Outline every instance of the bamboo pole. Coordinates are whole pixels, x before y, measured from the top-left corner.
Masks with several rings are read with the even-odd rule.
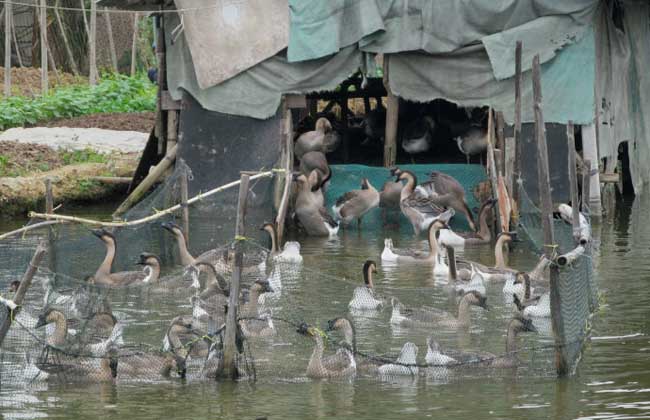
[[[46,251],[45,245],[41,243],[37,248],[29,264],[27,269],[22,278],[19,286],[14,297],[13,302],[16,306],[13,310],[13,313],[5,318],[4,322],[0,328],[0,346],[1,346],[10,328],[11,324],[20,310],[23,301],[28,289],[30,288],[33,278]]]
[[[60,0],[57,0],[55,4],[54,11],[55,16],[59,29],[60,29],[64,45],[70,66],[72,71],[75,76],[79,76],[79,70],[74,56],[72,52],[65,28],[62,23],[62,20],[59,12],[59,8]]]
[[[591,160],[587,159],[583,160],[583,169],[582,194],[582,213],[586,215],[590,215],[590,200],[591,178]]]
[[[284,146],[286,158],[285,163],[284,184],[284,188],[276,219],[277,232],[278,238],[277,237],[278,243],[282,243],[283,239],[286,216],[288,208],[290,188],[292,181],[291,170],[294,159],[293,154],[293,143],[292,139],[293,133],[293,128],[292,115],[289,109],[285,106],[284,110],[283,127],[283,133],[285,140],[285,144]]]
[[[514,189],[516,186],[514,179],[515,151],[516,146],[514,137],[507,137],[505,140],[505,175],[506,187],[511,197],[514,197]]]
[[[547,259],[554,260],[555,244],[553,228],[553,215],[546,134],[542,108],[542,93],[539,54],[533,58],[532,70],[535,122],[535,130],[537,146],[537,154],[538,176],[541,215],[544,237],[544,252]],[[562,299],[559,288],[559,271],[557,265],[551,265],[549,269],[550,273],[550,289],[552,326],[555,338],[555,360],[557,375],[562,376],[569,374],[569,365],[564,348],[564,324],[561,311]]]
[[[25,233],[32,230],[41,228],[57,224],[62,224],[67,222],[59,220],[48,220],[45,221],[29,225],[0,235],[0,240],[3,240],[12,236]]]
[[[496,165],[494,155],[494,121],[492,108],[488,109],[488,134],[487,138],[488,142],[487,149],[487,157],[488,173],[492,189],[492,195],[499,203],[500,197],[499,198],[498,178]],[[502,231],[502,226],[501,213],[497,208],[496,212],[497,214],[496,221],[495,236]]]
[[[513,173],[519,179],[521,175],[521,129],[522,125],[521,118],[521,90],[522,68],[522,42],[517,40],[515,52],[515,111],[514,134],[514,144],[515,148],[514,169]],[[517,182],[513,180],[513,198],[518,205],[519,200],[519,186]]]
[[[166,75],[165,39],[164,30],[164,20],[162,14],[156,15],[156,55],[158,63],[157,82],[158,87],[157,91],[156,114],[155,133],[158,140],[158,154],[160,155],[165,152],[164,148],[166,145],[166,136],[164,122],[164,111],[162,108],[162,93],[165,89]]]
[[[240,178],[237,215],[236,223],[234,249],[235,253],[234,258],[234,264],[231,283],[225,333],[223,361],[225,377],[235,379],[237,375],[237,370],[235,364],[237,322],[237,318],[240,283],[243,261],[243,252],[241,240],[236,239],[245,235],[245,224],[246,204],[250,179],[248,175],[244,174]]]
[[[113,214],[113,217],[119,217],[139,201],[140,199],[153,184],[164,175],[167,169],[171,167],[176,158],[176,152],[177,148],[173,147],[167,154],[149,173],[145,178],[129,195]]]
[[[31,218],[38,218],[48,220],[54,220],[92,225],[104,227],[120,227],[135,226],[155,220],[177,211],[181,209],[181,205],[178,204],[171,207],[140,219],[129,221],[122,221],[104,222],[85,218],[56,214],[50,215],[42,213],[32,212],[27,215]],[[199,194],[188,200],[188,205],[195,203],[215,194],[224,191],[238,185],[241,181],[237,180],[206,192]],[[273,176],[274,172],[284,172],[284,169],[275,169],[277,170],[266,171],[250,177],[251,181],[257,179]],[[6,235],[0,235],[0,239],[6,238]]]
[[[180,176],[180,193],[181,197],[182,219],[182,224],[183,230],[185,237],[187,243],[189,243],[190,229],[189,216],[188,193],[188,177],[187,170],[183,170]]]
[[[389,82],[390,74],[389,76],[390,68],[389,63],[390,59],[390,55],[384,55],[383,60],[383,70],[384,68],[383,79],[384,85],[387,92],[386,124],[385,131],[384,154],[384,167],[390,167],[394,166],[396,162],[397,146],[398,115],[399,113],[399,98],[393,94],[390,88]]]
[[[5,5],[4,12],[5,33],[4,46],[5,51],[4,62],[4,96],[7,97],[11,96],[11,51],[12,21],[13,13],[11,0],[9,0]]]
[[[177,111],[173,110],[167,110],[167,141],[166,150],[169,150],[176,145],[178,136],[178,115]]]
[[[118,63],[115,45],[110,14],[107,7],[103,7],[106,24],[107,32],[109,43],[109,48],[111,59],[112,67],[114,72],[118,73]]]
[[[495,155],[496,160],[498,173],[502,175],[505,174],[505,159],[504,155],[505,145],[505,138],[504,133],[505,125],[504,116],[502,112],[496,112],[496,138],[495,145],[499,152],[500,157]]]
[[[567,125],[568,155],[568,171],[569,177],[572,212],[572,222],[574,239],[578,241],[581,235],[580,219],[578,203],[578,188],[576,168],[576,162],[575,153],[576,155],[574,132],[574,127],[572,121],[569,121]]]
[[[102,176],[93,176],[88,178],[88,180],[95,181],[106,184],[116,184],[120,185],[125,184],[129,184],[132,180],[132,178],[128,177],[124,177]]]
[[[48,214],[53,214],[53,202],[52,183],[50,178],[46,178],[45,182],[44,180],[45,186],[45,212]]]
[[[41,94],[43,95],[47,94],[49,82],[48,81],[48,63],[47,40],[47,12],[45,0],[40,0],[39,20],[40,32],[40,43],[41,65]]]
[[[97,72],[96,49],[97,21],[97,10],[95,1],[91,1],[90,16],[90,26],[89,49],[89,84],[92,86],[96,85],[98,76]]]
[[[584,254],[586,248],[582,245],[580,245],[571,251],[565,254],[558,256],[555,261],[559,266],[564,267],[571,264]]]
[[[133,26],[132,48],[131,53],[131,62],[130,75],[135,77],[136,69],[136,54],[137,50],[138,32],[138,24],[139,16],[136,11],[133,16],[134,17]]]
[[[85,31],[88,38],[90,38],[90,30],[86,14],[85,4],[85,0],[79,0],[80,2]]]

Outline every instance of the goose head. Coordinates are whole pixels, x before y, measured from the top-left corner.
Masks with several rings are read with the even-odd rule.
[[[374,285],[372,279],[372,275],[373,273],[377,273],[376,263],[372,260],[368,260],[364,263],[363,270],[364,282],[367,286],[371,288],[375,286]]]
[[[327,118],[321,117],[316,122],[315,127],[315,131],[318,131],[322,133],[328,133],[332,131],[332,126],[330,122]]]
[[[477,306],[482,308],[489,311],[489,307],[487,303],[487,297],[481,293],[475,290],[465,292],[462,299],[466,301],[471,305]]]
[[[440,346],[438,342],[433,339],[430,335],[427,339],[427,344],[428,352],[439,353],[440,351]]]
[[[64,315],[59,311],[55,309],[50,308],[44,312],[39,315],[37,322],[34,328],[38,329],[48,324],[61,320],[65,319]]]
[[[403,346],[397,359],[397,362],[403,364],[411,365],[416,363],[417,356],[419,349],[414,343],[408,342],[403,345]]]
[[[151,253],[146,253],[146,252],[140,254],[139,259],[136,263],[136,265],[140,265],[147,266],[154,268],[159,268],[161,264],[159,257]]]
[[[9,291],[13,293],[17,292],[21,282],[17,280],[15,280],[10,283]]]
[[[182,235],[184,233],[182,229],[179,225],[172,221],[169,221],[161,223],[161,227],[175,235],[181,234]]]
[[[319,329],[304,322],[298,326],[296,332],[302,335],[313,337],[324,337],[325,333]]]
[[[110,232],[103,228],[99,229],[95,229],[91,231],[93,235],[94,235],[100,239],[104,242],[108,244],[109,243],[115,244],[116,240],[114,234]]]
[[[398,182],[403,180],[410,181],[415,185],[417,185],[417,178],[416,176],[413,172],[409,171],[404,171],[398,170],[395,175],[396,175],[396,181]]]
[[[522,284],[524,287],[524,298],[526,299],[530,298],[531,292],[531,280],[529,275],[525,272],[518,272],[515,276],[514,284]]]
[[[268,280],[264,279],[260,279],[255,281],[255,283],[250,287],[251,291],[255,290],[261,294],[262,293],[273,293],[274,290],[272,288]]]
[[[327,321],[327,326],[325,331],[331,331],[340,330],[342,331],[349,328],[353,328],[351,323],[347,318],[343,317],[339,317],[337,318],[331,319]]]
[[[537,328],[534,325],[532,320],[524,318],[520,316],[512,318],[508,327],[509,330],[512,330],[517,333],[524,332],[538,332]]]
[[[361,187],[362,190],[367,190],[370,188],[370,184],[368,178],[362,178],[360,187]]]
[[[397,167],[394,167],[390,168],[390,175],[393,176],[397,177],[401,172],[401,170]]]

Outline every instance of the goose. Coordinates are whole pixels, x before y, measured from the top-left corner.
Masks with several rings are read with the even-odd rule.
[[[486,244],[490,243],[492,239],[491,230],[488,224],[487,219],[490,211],[496,202],[493,198],[483,203],[479,211],[479,228],[478,232],[455,232],[450,229],[444,229],[440,231],[439,242],[442,245],[448,245],[461,248],[467,245],[473,245]]]
[[[158,379],[163,379],[170,378],[173,371],[181,378],[186,377],[186,361],[184,357],[166,352],[149,352],[143,353],[138,352],[117,359],[116,375],[118,379],[140,379],[145,378],[150,381]]]
[[[333,237],[338,233],[339,225],[324,207],[320,206],[314,197],[306,176],[302,174],[297,176],[296,181],[299,187],[299,191],[295,206],[295,212],[298,219],[301,224],[309,236],[326,236]]]
[[[459,150],[466,156],[468,165],[470,162],[470,156],[483,153],[487,150],[488,139],[487,138],[487,129],[480,127],[472,127],[464,134],[455,138]]]
[[[61,311],[54,309],[48,309],[40,315],[34,328],[37,329],[50,324],[54,324],[54,328],[52,332],[48,334],[46,341],[49,346],[59,349],[66,347],[73,347],[81,353],[88,353],[94,356],[99,357],[104,356],[110,347],[119,345],[123,343],[122,339],[123,325],[113,318],[114,323],[107,338],[95,343],[79,343],[80,347],[73,343],[68,342],[68,321]],[[93,337],[88,338],[87,336],[82,338],[91,341]],[[98,324],[105,330],[107,325]]]
[[[204,339],[204,334],[195,329],[195,325],[191,316],[184,315],[180,315],[173,318],[163,339],[162,351],[169,352],[175,356],[184,360],[194,357],[197,358],[202,358],[207,356],[210,345],[209,340]]]
[[[350,309],[369,310],[375,310],[381,308],[383,304],[382,300],[375,298],[374,286],[372,278],[372,274],[377,272],[376,264],[373,260],[368,260],[364,263],[363,270],[364,284],[366,285],[355,288],[352,299],[348,305]]]
[[[256,317],[259,315],[258,310],[258,304],[260,295],[267,293],[273,293],[273,290],[269,282],[265,279],[257,279],[254,283],[249,289],[249,302],[242,306],[240,312],[242,316],[251,317]]]
[[[256,337],[270,337],[275,335],[276,331],[272,317],[272,313],[268,312],[260,315],[256,318],[252,319],[243,319],[239,320],[239,324],[243,337],[247,338]]]
[[[441,220],[447,223],[454,214],[454,209],[446,209],[436,203],[429,197],[425,197],[414,191],[417,184],[417,178],[411,171],[398,171],[397,174],[397,181],[407,180],[401,192],[400,197],[400,208],[402,212],[412,224],[414,232],[417,236],[423,230],[427,229],[432,222],[436,220]]]
[[[344,378],[353,377],[356,373],[356,363],[353,354],[348,350],[340,347],[335,355],[325,358],[323,357],[324,349],[323,337],[324,333],[317,329],[303,322],[297,329],[298,333],[312,338],[315,343],[313,351],[308,364],[306,373],[309,378]]]
[[[512,242],[516,237],[516,232],[503,232],[498,235],[494,253],[496,264],[493,268],[480,263],[463,260],[457,260],[457,267],[471,270],[472,268],[482,276],[484,280],[488,282],[493,281],[507,281],[515,276],[517,271],[506,266],[503,253],[503,249],[506,244]]]
[[[113,234],[103,229],[96,229],[91,232],[103,241],[106,247],[106,254],[104,260],[90,280],[90,283],[103,286],[112,287],[120,287],[158,281],[160,272],[160,261],[155,255],[146,253],[140,254],[140,259],[137,264],[144,265],[145,268],[141,271],[112,272],[112,267],[116,252],[116,240]]]
[[[400,200],[401,192],[403,188],[403,184],[399,181],[387,180],[384,184],[379,194],[379,208],[400,209]]]
[[[408,342],[403,345],[403,346],[398,357],[394,363],[389,363],[379,366],[378,371],[379,375],[383,377],[404,376],[412,376],[416,377],[418,375],[419,369],[416,363],[418,348],[414,343]]]
[[[366,138],[364,140],[361,144],[365,146],[373,142],[384,143],[385,132],[386,110],[379,100],[376,108],[367,113],[364,117],[362,124]]]
[[[321,117],[316,121],[315,130],[306,132],[299,136],[294,145],[294,152],[297,158],[300,159],[308,152],[313,151],[317,151],[324,152],[325,139],[326,135],[332,132],[332,126],[330,122],[327,118]]]
[[[516,339],[519,333],[526,332],[537,332],[537,330],[530,320],[519,317],[515,317],[508,323],[505,350],[505,355],[498,356],[492,353],[484,352],[463,352],[459,351],[451,352],[442,350],[436,341],[429,337],[427,341],[428,349],[425,359],[430,366],[454,366],[474,368],[509,368],[518,366],[521,363],[517,356],[517,348]]]
[[[300,172],[306,176],[308,176],[314,171],[318,174],[318,180],[317,187],[323,190],[326,190],[326,186],[330,179],[332,174],[326,158],[325,154],[319,151],[312,151],[304,154],[300,160]]]
[[[463,186],[453,177],[447,174],[437,171],[430,172],[430,179],[420,184],[416,187],[417,191],[426,197],[430,197],[437,204],[452,208],[464,215],[472,231],[476,231],[476,227],[472,212],[467,203]]]
[[[532,296],[531,277],[525,273],[519,273],[517,277],[518,282],[523,282],[524,288],[524,292],[521,298],[517,293],[513,293],[513,301],[517,308],[521,313],[524,318],[548,318],[551,316],[550,299],[550,295],[549,291],[537,296]]]
[[[406,308],[395,298],[391,299],[393,309],[390,321],[392,325],[396,325],[410,327],[422,327],[437,326],[450,329],[469,328],[471,321],[471,316],[470,307],[476,305],[488,311],[487,297],[476,291],[472,290],[465,293],[458,304],[458,316],[456,317],[447,312],[433,308]]]
[[[405,128],[405,133],[401,144],[404,151],[409,154],[416,154],[425,152],[430,149],[432,141],[432,133],[435,128],[435,123],[432,117],[428,116],[424,116],[423,118],[416,120]]]
[[[57,383],[64,382],[115,382],[118,372],[118,360],[113,350],[109,355],[101,357],[86,357],[80,358],[76,356],[71,356],[62,353],[53,348],[48,347],[42,352],[35,364],[29,364],[25,367],[30,371],[31,381],[35,380],[56,381]]]
[[[211,249],[201,254],[196,258],[192,256],[188,250],[188,243],[182,228],[175,223],[170,221],[161,223],[162,227],[173,235],[176,241],[178,247],[181,265],[186,266],[190,266],[195,265],[200,262],[209,263],[220,273],[226,272],[228,267],[228,254],[227,250],[221,249]]]
[[[427,263],[436,264],[441,262],[437,259],[439,251],[438,248],[438,242],[435,237],[441,229],[449,227],[444,221],[438,220],[434,220],[428,228],[428,238],[429,249],[427,253],[421,251],[408,248],[404,249],[398,249],[393,247],[392,239],[388,238],[384,240],[384,249],[381,255],[381,259],[386,262],[411,263],[415,262],[420,263]]]
[[[297,264],[302,263],[303,258],[300,254],[301,247],[299,242],[295,241],[286,241],[283,248],[280,252],[280,245],[278,239],[277,226],[273,223],[264,223],[260,229],[267,232],[271,239],[271,250],[269,255],[272,259],[274,261]]]
[[[356,332],[354,325],[350,320],[344,317],[339,317],[327,321],[326,328],[326,332],[340,331],[343,335],[343,342],[339,344],[344,347],[355,355],[357,355]],[[377,374],[379,366],[383,363],[381,359],[369,357],[364,357],[361,361],[355,360],[357,372],[359,373],[372,374]]]
[[[357,220],[358,226],[360,229],[362,216],[379,205],[379,193],[372,185],[367,178],[363,178],[361,182],[361,189],[347,192],[336,200],[335,204],[332,206],[332,210],[338,220],[342,221],[343,225],[347,225],[355,219]]]

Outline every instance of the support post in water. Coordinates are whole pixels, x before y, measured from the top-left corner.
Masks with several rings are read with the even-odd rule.
[[[497,169],[494,154],[494,131],[495,127],[493,113],[492,109],[490,107],[488,111],[487,155],[488,174],[491,185],[493,198],[499,202],[500,199],[499,194]],[[495,236],[502,231],[502,224],[501,215],[497,207],[495,211],[496,212],[495,223]]]
[[[591,174],[591,160],[587,159],[583,161],[583,169],[582,192],[582,213],[586,215],[590,215],[590,202]]]
[[[222,376],[229,378],[235,379],[237,375],[237,370],[235,364],[235,354],[237,350],[236,346],[238,301],[243,261],[243,246],[241,239],[245,233],[244,227],[246,208],[246,204],[249,186],[249,175],[243,174],[240,178],[240,187],[239,191],[235,233],[234,252],[234,264],[231,284],[226,323],[226,330],[224,344],[224,352],[223,363],[224,369]]]
[[[553,216],[552,201],[549,172],[549,166],[546,133],[542,109],[542,99],[541,76],[539,54],[533,58],[532,70],[535,126],[535,133],[537,149],[538,180],[544,243],[544,252],[547,259],[553,260],[554,249],[555,245],[553,227]],[[559,376],[564,376],[570,373],[563,340],[565,336],[561,308],[561,297],[559,289],[559,271],[557,266],[553,264],[550,268],[550,289],[552,325],[555,338],[555,357],[556,371]]]
[[[11,311],[14,313],[9,313],[0,327],[0,346],[1,346],[17,313],[20,309],[20,307],[27,291],[31,285],[34,276],[42,259],[46,252],[46,248],[43,244],[39,244],[32,258],[16,292],[13,302],[16,306],[15,308],[10,310],[8,307],[0,308],[0,310],[6,310]]]
[[[283,110],[283,129],[282,134],[285,139],[284,149],[285,159],[284,187],[276,219],[277,232],[278,238],[277,237],[278,243],[282,243],[284,233],[284,229],[290,193],[292,178],[291,169],[294,161],[293,144],[293,131],[292,112],[287,108],[285,103]]]
[[[567,125],[568,155],[568,169],[572,210],[572,222],[574,239],[578,242],[581,235],[578,201],[578,188],[576,168],[576,160],[575,155],[576,151],[575,146],[574,127],[572,121],[569,121]]]
[[[389,84],[390,70],[389,66],[390,60],[389,55],[384,55],[383,70],[384,68],[383,79],[387,94],[386,122],[385,131],[384,158],[384,167],[390,167],[395,166],[397,150],[397,134],[398,126],[399,104],[399,98],[392,93]]]
[[[180,189],[182,212],[182,223],[183,231],[185,235],[186,242],[189,243],[189,237],[190,233],[189,228],[189,209],[188,200],[189,196],[188,187],[188,177],[187,170],[182,170],[180,177]]]
[[[515,96],[514,147],[514,166],[513,175],[517,178],[519,178],[521,171],[521,129],[522,125],[521,118],[521,90],[522,68],[522,42],[517,40],[515,52]],[[513,182],[513,190],[512,192],[514,201],[519,205],[519,186],[515,179]]]

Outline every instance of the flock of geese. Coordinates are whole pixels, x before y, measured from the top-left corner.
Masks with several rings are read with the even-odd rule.
[[[425,231],[428,245],[425,249],[395,248],[391,238],[385,238],[380,263],[399,267],[415,264],[431,268],[432,275],[448,279],[448,291],[456,307],[455,313],[429,307],[408,307],[393,296],[383,296],[376,292],[373,276],[377,271],[377,263],[369,259],[364,263],[362,271],[363,284],[353,290],[348,310],[375,313],[391,307],[390,325],[395,327],[428,331],[426,365],[438,367],[514,367],[518,365],[517,340],[518,333],[536,331],[535,320],[550,318],[547,269],[549,260],[542,259],[531,272],[523,272],[507,266],[504,250],[517,236],[505,231],[494,239],[489,224],[495,200],[483,202],[475,219],[468,205],[463,187],[455,178],[440,172],[432,172],[425,182],[419,184],[414,172],[391,168],[393,180],[387,181],[380,192],[365,178],[360,181],[360,189],[349,191],[337,199],[330,212],[325,206],[324,194],[333,175],[325,156],[328,146],[328,120],[320,119],[315,130],[301,135],[296,142],[296,154],[300,161],[300,171],[294,175],[295,189],[292,195],[292,218],[306,235],[335,237],[340,227],[355,223],[361,229],[363,216],[376,208],[398,208],[409,222],[415,235]],[[117,251],[117,238],[104,228],[91,231],[105,246],[104,260],[86,282],[99,288],[142,287],[153,294],[174,289],[191,291],[192,314],[181,314],[172,319],[162,340],[162,351],[120,357],[124,324],[112,313],[110,301],[95,302],[82,288],[68,295],[56,291],[48,281],[44,282],[46,308],[38,318],[22,322],[34,328],[46,327],[46,341],[49,348],[71,348],[94,357],[88,360],[56,361],[44,353],[28,371],[43,379],[76,376],[97,380],[108,380],[154,373],[162,378],[173,376],[186,377],[188,363],[202,363],[202,377],[215,377],[222,365],[222,342],[213,338],[223,333],[230,295],[229,275],[233,256],[228,248],[211,249],[197,256],[190,252],[185,232],[174,222],[163,222],[160,227],[174,238],[185,276],[162,278],[160,257],[150,253],[142,253],[138,260],[141,270],[115,272],[113,267]],[[275,224],[267,223],[261,227],[270,237],[270,250],[249,250],[245,256],[244,273],[257,279],[239,294],[238,346],[242,339],[267,338],[277,334],[273,319],[273,297],[281,292],[283,282],[300,270],[285,270],[279,267],[301,266],[300,242],[290,241],[280,245]],[[327,333],[341,333],[343,345],[332,355],[326,355],[325,343],[326,333],[317,327],[303,323],[296,331],[314,340],[314,348],[306,370],[308,376],[315,378],[351,377],[359,373],[382,375],[417,375],[418,369],[416,343],[405,342],[397,359],[390,361],[358,357],[356,331],[351,320],[343,316],[327,321]],[[486,288],[500,285],[508,303],[512,302],[515,314],[508,323],[504,355],[498,356],[484,352],[465,352],[442,349],[431,332],[467,330],[472,324],[472,307],[489,310]],[[490,246],[496,238],[495,265],[491,266],[455,257],[455,250],[473,246]],[[453,232],[448,223],[456,213],[462,214],[471,229],[467,232]],[[85,320],[84,331],[91,335],[82,339],[74,331],[73,318]]]

